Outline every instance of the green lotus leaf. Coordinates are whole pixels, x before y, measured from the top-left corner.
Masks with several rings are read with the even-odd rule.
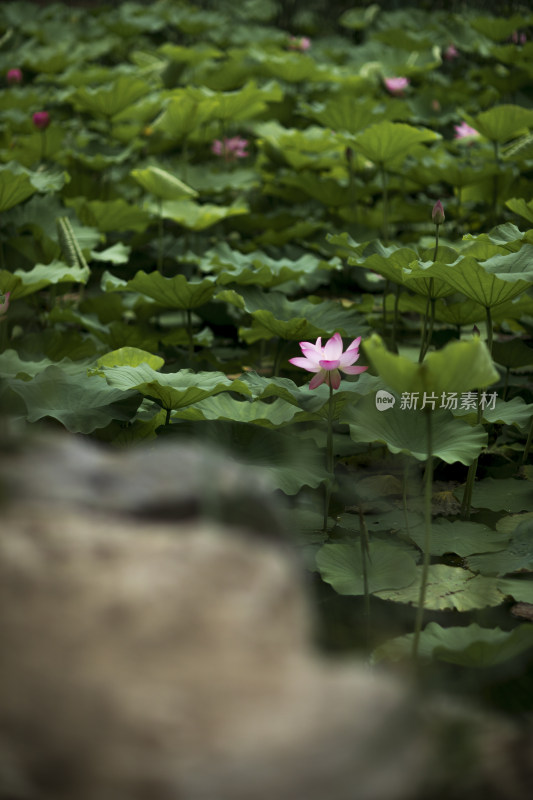
[[[510,478],[497,480],[489,477],[475,483],[473,489],[472,504],[473,508],[486,508],[495,511],[505,511],[509,513],[514,513],[522,511],[529,511],[533,506],[533,488],[530,482]],[[461,500],[462,489],[458,489],[456,494]]]
[[[134,389],[147,397],[153,398],[166,409],[180,409],[194,404],[220,392],[233,391],[249,396],[249,391],[245,385],[236,380],[231,380],[224,374],[220,372],[204,372],[195,374],[188,370],[181,370],[176,373],[158,373],[144,362],[136,366],[105,367],[100,370],[110,387],[126,391]]]
[[[441,564],[429,565],[425,605],[428,610],[448,610],[455,609],[461,612],[497,606],[504,602],[505,596],[499,587],[496,579],[479,575],[458,567],[451,567]],[[416,579],[407,586],[401,588],[376,592],[377,596],[384,600],[414,605],[418,605],[422,567],[418,565]]]
[[[172,94],[160,116],[155,120],[152,126],[154,132],[161,133],[174,140],[180,140],[197,129],[206,122],[209,116],[209,110],[203,103],[197,89],[193,94],[189,89],[176,89]]]
[[[529,650],[533,645],[533,625],[523,624],[509,631],[498,628],[482,628],[476,622],[466,626],[444,628],[436,623],[431,621],[422,632],[419,641],[419,653],[421,660],[434,659],[473,668],[487,668],[501,664]],[[372,654],[372,662],[376,663],[382,660],[394,661],[411,658],[412,652],[412,641],[415,634],[408,634],[388,641],[378,647]]]
[[[307,300],[290,301],[280,292],[263,292],[257,287],[239,287],[239,293],[226,291],[220,292],[217,296],[217,300],[226,300],[240,307],[253,316],[253,325],[251,329],[241,328],[240,335],[248,342],[276,336],[290,340],[315,339],[319,336],[329,337],[338,331],[342,336],[355,338],[366,333],[368,328],[364,320],[350,309],[343,309],[338,302],[328,301],[314,304]]]
[[[521,135],[533,126],[533,111],[516,105],[505,104],[503,105],[495,106],[472,117],[466,114],[464,116],[467,122],[482,135],[494,142],[504,143]]]
[[[384,165],[388,167],[402,162],[404,158],[420,144],[438,140],[439,135],[428,129],[419,129],[403,123],[394,123],[386,120],[371,126],[354,138],[353,146],[371,161],[376,164]]]
[[[160,212],[163,218],[172,220],[191,230],[203,230],[227,218],[248,213],[249,209],[244,201],[236,200],[229,206],[222,206],[206,203],[202,205],[186,200],[180,201],[163,201],[161,205],[151,202],[146,203],[145,207],[158,216]]]
[[[513,212],[524,218],[529,222],[533,223],[533,200],[527,202],[522,198],[511,198],[504,203]]]
[[[90,268],[71,267],[59,261],[54,261],[49,264],[37,264],[31,271],[17,270],[12,274],[4,270],[0,271],[0,289],[4,294],[7,290],[11,292],[11,301],[33,294],[48,286],[63,283],[86,283],[90,275]]]
[[[475,389],[485,387],[499,379],[499,375],[493,364],[485,344],[477,337],[470,341],[453,341],[438,351],[429,353],[422,364],[415,364],[405,357],[391,353],[386,350],[382,340],[377,334],[373,334],[370,338],[363,342],[363,349],[382,378],[396,392],[419,392],[422,400],[424,392],[435,394],[437,402],[443,393],[456,392],[460,394]]]
[[[130,172],[131,176],[147,191],[166,201],[179,201],[185,198],[194,197],[198,194],[194,189],[184,183],[169,172],[158,167],[150,166],[143,169],[135,169]]]
[[[270,81],[262,86],[258,87],[255,81],[251,80],[238,90],[226,92],[212,92],[206,89],[202,89],[202,94],[205,96],[209,119],[234,122],[246,120],[257,116],[265,111],[270,103],[283,101],[283,92],[281,86],[274,81]]]
[[[91,251],[90,256],[90,260],[92,260],[115,264],[123,264],[128,263],[131,250],[131,248],[120,242],[118,242],[104,250],[96,251]]]
[[[315,489],[329,476],[324,465],[323,454],[318,450],[314,442],[298,437],[291,431],[290,435],[258,425],[220,420],[213,421],[208,420],[199,422],[184,421],[166,426],[160,431],[160,435],[171,436],[177,435],[180,440],[187,434],[201,437],[203,442],[212,443],[228,451],[240,461],[264,472],[271,486],[279,489],[288,495],[296,495],[305,485]]]
[[[72,94],[70,99],[76,110],[90,113],[107,117],[112,117],[152,91],[150,85],[144,81],[132,75],[121,74],[110,84],[94,88],[88,87],[80,87]]]
[[[365,591],[361,547],[357,544],[331,543],[323,546],[316,555],[316,563],[322,579],[331,585],[340,595],[363,595]],[[385,589],[400,589],[412,583],[417,575],[416,564],[411,555],[385,543],[372,541],[369,546],[369,557],[366,562],[369,592],[376,593]]]
[[[533,604],[533,580],[528,580],[508,578],[499,578],[497,581],[501,592],[510,597],[516,602],[523,602],[529,604]]]
[[[499,531],[495,531],[485,525],[474,522],[458,520],[453,522],[443,519],[437,519],[432,524],[430,554],[436,556],[441,556],[448,553],[454,553],[462,557],[473,556],[466,561],[471,571],[487,573],[475,567],[476,556],[471,555],[475,553],[490,553],[490,558],[496,559],[502,555],[509,541],[509,536]],[[423,524],[409,528],[408,537],[422,549],[424,545],[425,529]],[[498,551],[497,555],[493,554]]]
[[[175,412],[173,418],[196,420],[225,420],[242,423],[247,423],[274,428],[290,423],[298,412],[298,407],[279,398],[270,403],[266,403],[261,401],[237,400],[226,394],[220,394],[215,397],[210,397],[186,409]]]
[[[319,270],[339,270],[343,267],[340,259],[334,258],[327,261],[308,253],[295,260],[289,258],[275,259],[260,251],[255,251],[244,254],[230,248],[226,243],[222,243],[205,253],[200,262],[200,266],[203,271],[215,272],[217,276],[217,284],[222,285],[233,283],[241,285],[252,285],[270,288],[305,275],[312,275]]]
[[[37,191],[37,187],[32,183],[29,172],[14,161],[0,167],[0,212],[3,212],[22,202],[32,195]]]
[[[27,409],[27,420],[32,423],[47,417],[58,420],[69,432],[88,434],[99,428],[103,428],[113,419],[128,421],[134,416],[141,399],[139,393],[110,388],[99,376],[88,377],[86,365],[66,370],[59,366],[53,365],[46,368],[30,381],[15,379],[8,379],[8,386],[23,399]]]
[[[340,25],[351,30],[362,30],[371,24],[380,12],[380,6],[376,4],[372,4],[365,8],[352,8],[342,13],[338,21]]]
[[[526,429],[530,423],[533,412],[533,404],[526,404],[524,400],[520,397],[515,397],[507,401],[496,399],[494,406],[493,408],[491,399],[487,397],[487,403],[483,409],[483,420],[492,424],[496,424],[515,425],[522,429]],[[462,417],[469,415],[475,419],[477,414],[477,410],[461,408],[453,411],[455,416]]]
[[[507,541],[506,547],[496,554],[479,550],[477,555],[471,555],[467,560],[468,567],[472,570],[487,575],[494,575],[501,576],[515,572],[533,572],[533,520],[528,518],[519,523],[512,533],[511,539]],[[503,536],[508,537],[508,533],[500,532]]]
[[[302,104],[301,110],[304,115],[316,120],[327,128],[331,128],[337,132],[343,132],[354,134],[367,128],[369,124],[388,118],[386,105],[376,103],[376,98],[357,96],[353,93],[341,92],[336,94],[325,102],[317,103],[310,105]]]
[[[422,462],[428,458],[426,414],[419,410],[401,409],[397,399],[394,406],[383,410],[376,408],[376,399],[368,397],[362,400],[356,405],[349,406],[341,413],[340,422],[349,425],[351,438],[356,442],[384,442],[392,453],[407,453]],[[472,427],[467,423],[459,423],[450,412],[438,409],[439,398],[435,411],[431,411],[432,435],[432,453],[447,463],[459,462],[469,466],[478,457],[481,451],[487,444],[488,436],[481,426]]]
[[[433,261],[424,262],[417,260],[412,262],[406,267],[402,267],[402,278],[401,282],[407,287],[420,295],[434,299],[441,298],[452,295],[456,292],[445,279],[434,277]]]
[[[377,244],[380,252],[376,252],[363,259],[359,258],[349,258],[348,262],[379,273],[384,277],[398,284],[404,284],[404,268],[408,266],[417,257],[415,252],[409,248],[386,248]]]
[[[108,353],[98,358],[97,363],[97,367],[135,366],[145,363],[154,370],[160,369],[165,364],[164,359],[148,352],[134,347],[123,347]]]
[[[23,360],[15,350],[9,349],[0,354],[0,375],[4,377],[10,377],[19,378],[23,380],[29,380],[45,370],[49,366],[53,363],[49,358],[44,358],[37,361]]]
[[[529,347],[522,339],[514,339],[511,341],[503,342],[493,341],[492,353],[494,360],[498,363],[506,367],[513,369],[533,365],[533,348]]]
[[[150,223],[150,215],[136,206],[128,204],[124,199],[119,199],[108,201],[93,200],[89,201],[84,198],[68,199],[67,204],[74,207],[79,218],[85,225],[97,228],[100,232],[121,231],[132,230],[138,232],[144,232]]]
[[[162,306],[167,308],[186,309],[196,308],[205,304],[213,297],[216,288],[214,279],[209,277],[199,281],[188,281],[184,275],[177,275],[172,278],[166,278],[158,272],[146,273],[140,270],[133,278],[128,281],[117,278],[107,271],[102,277],[102,285],[105,292],[120,291],[137,292],[145,295],[156,301]]]

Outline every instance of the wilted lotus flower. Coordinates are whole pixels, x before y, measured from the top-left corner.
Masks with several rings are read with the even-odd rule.
[[[307,37],[302,37],[300,38],[292,36],[291,35],[288,47],[291,50],[298,50],[304,52],[310,49],[311,45],[311,40]]]
[[[440,200],[438,200],[435,204],[432,211],[432,219],[435,224],[439,225],[443,223],[445,219],[444,209]]]
[[[359,374],[369,368],[365,366],[351,366],[359,359],[359,348],[361,337],[354,339],[345,352],[343,352],[343,342],[339,333],[335,333],[322,347],[321,337],[317,338],[316,343],[304,342],[299,343],[304,357],[296,357],[288,360],[291,364],[317,374],[310,381],[309,388],[313,389],[324,383],[335,389],[339,387],[341,379],[340,372],[348,374]]]
[[[248,156],[248,152],[244,149],[248,146],[248,141],[238,136],[230,138],[224,138],[224,140],[214,140],[211,149],[214,154],[219,156],[223,156],[226,162],[233,161],[239,158],[244,158]]]
[[[461,139],[471,137],[476,137],[480,135],[478,131],[473,128],[463,121],[460,125],[454,125],[455,133],[455,139]]]
[[[7,73],[6,77],[8,85],[16,85],[21,83],[23,78],[22,71],[17,68],[11,68]]]
[[[408,78],[404,77],[392,77],[390,78],[385,78],[384,81],[385,86],[390,93],[394,95],[401,96],[403,95],[403,90],[408,86],[410,82]]]
[[[452,60],[458,57],[459,56],[459,52],[453,44],[450,44],[446,49],[443,54],[445,59],[448,60]]]
[[[50,114],[46,111],[34,112],[32,119],[34,126],[40,130],[45,130],[49,126],[50,122]]]

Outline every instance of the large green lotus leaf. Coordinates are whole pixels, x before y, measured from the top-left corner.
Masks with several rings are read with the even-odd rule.
[[[517,602],[522,602],[530,604],[533,604],[533,581],[530,579],[524,580],[520,578],[498,578],[497,581],[501,592]]]
[[[529,222],[533,223],[533,199],[529,202],[522,198],[511,198],[504,203],[513,212],[524,218]]]
[[[68,431],[87,434],[99,428],[105,427],[113,419],[127,421],[131,419],[136,411],[141,399],[140,394],[111,388],[98,376],[88,378],[86,366],[81,366],[76,369],[71,368],[67,371],[56,365],[51,365],[30,381],[9,378],[8,385],[23,399],[27,408],[27,418],[29,422],[35,422],[46,417],[57,419]]]
[[[90,259],[107,263],[118,264],[123,264],[128,263],[131,252],[131,248],[118,241],[117,243],[103,250],[91,251],[90,255]]]
[[[513,32],[529,24],[529,20],[518,14],[506,17],[500,16],[482,16],[477,14],[469,19],[469,23],[472,28],[480,33],[496,42],[503,41],[509,38]]]
[[[455,302],[446,302],[439,298],[435,305],[435,319],[440,322],[444,322],[448,324],[462,327],[467,325],[472,326],[478,322],[486,320],[486,309],[480,304],[472,300],[468,299]],[[427,301],[423,300],[424,307],[412,308],[407,308],[404,310],[417,310],[419,314],[424,314]],[[403,295],[400,295],[400,308],[402,311],[402,299]],[[422,301],[422,294],[418,297]]]
[[[290,301],[280,292],[263,292],[255,287],[239,287],[239,294],[225,290],[216,295],[218,300],[227,300],[251,314],[254,319],[254,326],[250,329],[240,329],[240,335],[248,342],[275,336],[290,340],[315,339],[319,336],[330,336],[337,332],[346,337],[364,335],[368,329],[364,320],[350,309],[345,309],[338,303],[331,301],[325,301],[315,304],[307,300]]]
[[[508,535],[499,531],[494,531],[485,525],[474,522],[459,520],[453,522],[443,519],[437,519],[432,524],[430,554],[436,556],[441,556],[447,553],[454,553],[461,557],[470,556],[475,553],[491,553],[490,558],[497,558],[504,553],[492,554],[496,551],[504,551],[509,541]],[[408,537],[422,549],[424,545],[425,528],[423,524],[409,528]],[[467,560],[468,566],[475,572],[485,572],[476,568],[474,563],[476,556]]]
[[[67,205],[74,207],[80,220],[86,225],[96,228],[101,232],[122,231],[132,230],[138,232],[143,232],[150,223],[150,215],[136,206],[129,204],[121,198],[110,201],[93,200],[89,201],[84,198],[67,199]]]
[[[524,571],[533,573],[533,520],[529,518],[520,523],[513,532],[512,537],[502,552],[490,553],[479,551],[477,555],[472,555],[467,560],[468,567],[476,572],[480,572],[485,575],[495,575],[502,576],[510,573]],[[508,535],[502,532],[504,536]]]
[[[497,480],[489,477],[474,484],[472,502],[473,508],[485,508],[495,511],[505,511],[509,513],[514,513],[522,511],[529,511],[533,506],[533,487],[531,482],[510,478]],[[463,491],[461,487],[456,493],[460,500]]]
[[[464,115],[466,121],[480,133],[492,141],[502,143],[518,137],[533,126],[533,111],[516,105],[506,104],[493,107],[474,116]]]
[[[143,363],[148,364],[152,369],[157,370],[161,368],[164,364],[164,359],[139,348],[133,347],[124,347],[102,355],[97,361],[97,367],[103,367],[130,366],[135,367]]]
[[[395,123],[385,120],[370,127],[354,138],[353,146],[375,164],[380,164],[389,167],[400,162],[418,145],[424,142],[430,142],[439,139],[439,135],[428,129],[419,129],[403,123]]]
[[[270,403],[266,403],[261,401],[237,400],[225,393],[210,397],[186,409],[175,412],[173,418],[196,420],[226,420],[236,422],[254,424],[271,428],[275,428],[290,423],[298,412],[298,407],[279,398]]]
[[[268,108],[268,103],[279,102],[283,100],[283,91],[280,85],[272,80],[260,87],[252,80],[236,91],[224,92],[212,92],[207,89],[202,89],[202,94],[205,96],[209,119],[233,122],[247,120],[264,112]]]
[[[497,580],[485,576],[477,575],[465,569],[438,564],[429,566],[427,586],[425,600],[425,608],[429,610],[448,610],[455,609],[461,612],[497,606],[504,602],[505,596],[499,588]],[[417,579],[402,588],[382,591],[376,593],[381,599],[414,605],[418,605],[422,567],[416,567]]]
[[[12,274],[4,270],[0,271],[0,292],[11,291],[11,301],[33,294],[48,286],[63,283],[86,283],[90,275],[89,267],[71,267],[59,261],[54,261],[49,264],[37,264],[31,271],[17,270]]]
[[[158,52],[173,62],[179,63],[194,64],[202,63],[204,60],[216,58],[220,58],[223,54],[219,49],[205,43],[197,44],[193,46],[183,46],[170,43],[166,43],[158,48]]]
[[[513,369],[533,365],[533,348],[529,347],[522,339],[517,338],[507,342],[493,341],[492,354],[495,361],[504,366]]]
[[[316,558],[316,564],[324,582],[329,583],[340,595],[361,595],[365,593],[361,548],[359,544],[327,543],[318,551]],[[369,546],[369,557],[366,562],[369,592],[376,593],[385,589],[399,589],[409,585],[415,580],[417,573],[416,564],[411,555],[385,543],[372,541]]]
[[[255,131],[260,137],[258,144],[268,158],[277,165],[289,165],[298,171],[306,167],[316,170],[338,166],[339,157],[344,149],[344,145],[331,135],[331,131],[318,126],[311,126],[304,130],[285,128],[275,121],[258,124]]]
[[[444,281],[473,300],[481,304],[485,307],[493,307],[506,302],[523,293],[530,286],[533,279],[532,269],[526,261],[527,255],[525,252],[522,257],[518,254],[511,254],[507,256],[495,256],[482,264],[470,256],[460,257],[456,262],[449,264],[428,262],[422,266],[427,278],[433,277]],[[404,270],[404,281],[406,285],[412,277],[416,277],[411,270]],[[514,269],[503,273],[502,266],[512,267],[514,261]],[[491,266],[499,269],[498,274],[489,271]],[[494,259],[503,259],[494,264]]]
[[[150,166],[143,169],[135,169],[130,172],[131,176],[147,191],[166,201],[178,201],[183,199],[197,196],[199,194],[195,190],[167,171],[155,166]]]
[[[377,246],[381,252],[374,253],[365,258],[358,257],[348,258],[348,263],[360,266],[378,273],[397,284],[404,284],[404,268],[408,266],[417,257],[415,252],[409,248],[385,248],[378,243]]]
[[[161,133],[174,140],[179,140],[197,129],[207,121],[209,114],[208,108],[203,104],[198,92],[192,93],[187,89],[177,89],[172,94],[160,116],[155,120],[152,126],[154,132]]]
[[[9,349],[0,354],[0,375],[4,377],[10,377],[19,378],[23,380],[28,380],[40,373],[53,363],[49,358],[44,358],[37,361],[23,360],[15,350]]]
[[[249,395],[249,389],[237,380],[231,380],[222,372],[211,372],[193,373],[189,370],[181,370],[176,373],[159,373],[143,362],[137,366],[104,367],[99,371],[104,375],[109,386],[124,391],[136,390],[145,396],[155,399],[166,409],[177,409],[189,406],[220,392],[235,391],[241,394]]]
[[[374,20],[381,10],[380,6],[376,4],[372,4],[366,8],[353,8],[343,12],[338,20],[339,25],[352,30],[361,30],[369,26]]]
[[[339,270],[343,267],[340,259],[334,258],[327,261],[308,253],[295,260],[289,258],[275,259],[270,257],[262,251],[255,251],[244,254],[239,251],[232,249],[224,242],[205,253],[200,262],[202,271],[216,272],[217,276],[217,283],[221,285],[232,283],[243,285],[252,285],[270,288],[305,275],[312,275],[318,270]]]
[[[140,270],[129,282],[118,278],[107,272],[102,276],[102,286],[105,292],[118,291],[138,292],[157,301],[162,306],[167,308],[186,309],[196,308],[205,304],[211,299],[215,291],[215,280],[209,277],[199,281],[188,281],[184,275],[177,275],[172,278],[166,278],[158,272],[146,273]]]
[[[11,162],[0,167],[0,212],[3,212],[22,202],[32,195],[37,191],[37,187],[31,182],[29,172],[15,162]]]
[[[356,442],[384,442],[392,453],[405,452],[422,461],[428,458],[426,414],[422,411],[402,409],[397,400],[395,405],[384,410],[377,410],[375,397],[362,399],[357,405],[349,406],[343,410],[339,422],[349,425],[351,438]],[[469,466],[478,456],[487,443],[488,436],[481,426],[472,427],[467,423],[459,423],[450,412],[437,410],[431,411],[432,435],[432,453],[447,463],[460,462]]]
[[[243,200],[236,200],[229,206],[222,206],[206,203],[201,205],[189,200],[171,201],[166,200],[159,204],[152,202],[146,202],[145,207],[153,213],[178,223],[186,228],[197,231],[206,229],[226,218],[249,213],[249,208]]]
[[[315,119],[327,128],[340,132],[346,132],[352,134],[358,133],[374,122],[378,122],[385,118],[389,118],[387,111],[388,107],[384,104],[378,104],[374,97],[367,97],[357,96],[352,92],[341,92],[336,94],[325,102],[317,103],[310,105],[302,104],[301,112],[306,116]]]
[[[419,392],[422,400],[424,392],[435,393],[437,402],[443,393],[455,392],[460,393],[487,386],[499,379],[499,375],[493,364],[486,346],[478,336],[470,341],[453,341],[440,350],[428,354],[422,364],[415,364],[406,357],[388,352],[380,336],[374,334],[363,343],[363,349],[385,383],[398,392]]]
[[[296,495],[305,485],[315,489],[329,477],[325,468],[323,454],[312,441],[301,438],[292,433],[288,435],[282,432],[257,425],[219,420],[213,421],[208,420],[195,423],[185,421],[166,426],[160,431],[160,435],[172,436],[177,435],[180,441],[188,434],[223,448],[228,451],[241,462],[262,468],[273,488],[277,488],[289,495]]]
[[[433,265],[432,261],[425,262],[417,260],[411,262],[408,266],[402,269],[401,281],[406,287],[419,294],[426,297],[430,297],[434,299],[449,296],[455,293],[455,289],[451,287],[449,282],[441,278],[435,277],[430,273],[430,269]]]
[[[482,628],[476,622],[466,626],[444,628],[434,622],[430,622],[422,632],[419,641],[419,654],[422,659],[435,659],[467,667],[480,668],[492,667],[514,658],[533,647],[533,625],[523,624],[509,631],[505,631],[498,628]],[[372,662],[376,663],[382,660],[395,661],[411,658],[414,634],[408,634],[388,641],[378,647],[372,654]]]
[[[77,111],[83,111],[107,117],[112,117],[132,104],[151,91],[150,85],[143,80],[132,75],[122,75],[118,76],[112,84],[95,88],[87,87],[80,87],[72,94],[70,99]]]
[[[489,398],[487,398],[487,404],[483,409],[483,419],[485,422],[509,425],[515,425],[522,429],[528,428],[533,412],[533,404],[526,404],[524,400],[520,397],[515,397],[507,401],[496,399],[493,409]],[[452,412],[458,417],[471,416],[474,420],[477,415],[477,410],[460,408]],[[480,403],[484,400],[482,395]]]
[[[262,69],[266,75],[290,83],[300,83],[303,81],[314,81],[319,80],[322,75],[322,71],[316,61],[311,57],[301,53],[294,53],[288,52],[280,55],[269,53],[263,53],[255,52],[255,58],[261,63]]]

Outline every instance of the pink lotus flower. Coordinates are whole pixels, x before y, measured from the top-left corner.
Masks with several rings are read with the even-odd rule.
[[[448,60],[452,60],[458,57],[459,56],[459,52],[453,44],[450,44],[446,49],[443,54],[445,59]]]
[[[0,293],[0,298],[4,297],[3,298],[2,302],[0,302],[0,315],[2,315],[6,313],[8,309],[9,305],[10,292],[6,292],[2,295],[1,291]]]
[[[510,38],[513,43],[523,45],[527,42],[527,36],[524,32],[520,33],[518,31],[514,31]]]
[[[455,133],[455,139],[461,139],[471,137],[475,137],[480,136],[479,132],[470,126],[465,122],[463,122],[459,125],[454,125]]]
[[[214,140],[211,149],[214,154],[219,156],[223,156],[226,162],[233,161],[238,158],[244,158],[249,155],[245,148],[247,147],[248,141],[238,136],[230,138],[224,138],[224,140]]]
[[[50,122],[50,114],[46,111],[40,111],[34,113],[32,119],[34,126],[40,130],[45,130],[49,126]]]
[[[390,78],[385,78],[384,81],[385,86],[390,93],[397,96],[403,96],[403,91],[410,83],[409,79],[405,77],[392,77]]]
[[[8,85],[13,85],[21,83],[23,78],[22,71],[17,68],[13,68],[8,71],[6,77]]]
[[[298,38],[291,35],[288,47],[291,50],[298,50],[302,52],[305,52],[310,49],[311,45],[311,41],[308,37],[304,37]]]
[[[324,383],[335,389],[339,388],[341,379],[340,372],[354,375],[365,371],[369,368],[365,366],[351,366],[359,359],[359,348],[361,336],[354,340],[343,353],[343,342],[339,333],[335,333],[323,347],[321,337],[317,338],[316,343],[304,342],[299,343],[304,357],[296,357],[288,360],[291,364],[317,374],[310,381],[309,388],[313,389]]]

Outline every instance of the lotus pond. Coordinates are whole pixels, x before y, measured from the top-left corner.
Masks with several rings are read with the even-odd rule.
[[[119,447],[171,437],[193,437],[227,448],[236,458],[263,469],[287,504],[288,527],[313,577],[323,646],[390,663],[417,661],[424,679],[514,711],[533,708],[529,671],[533,665],[533,382],[533,14],[527,11],[500,18],[473,12],[384,11],[378,4],[349,9],[333,20],[300,13],[286,30],[279,22],[279,6],[270,0],[211,5],[161,0],[148,4],[123,3],[89,9],[15,2],[0,5],[0,369],[4,425],[48,424]]]

